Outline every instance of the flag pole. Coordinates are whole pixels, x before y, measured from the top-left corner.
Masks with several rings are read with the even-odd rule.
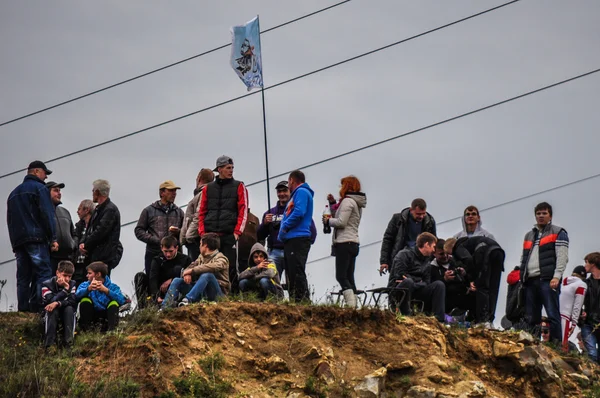
[[[260,20],[257,14],[259,44],[261,49],[261,74],[262,78],[261,93],[262,103],[263,125],[264,140],[265,154],[266,178],[267,198],[268,205],[268,209],[271,209],[270,194],[270,178],[269,173],[268,150],[267,133],[266,116],[266,112],[264,92],[264,73],[262,61],[262,47],[260,33]]]

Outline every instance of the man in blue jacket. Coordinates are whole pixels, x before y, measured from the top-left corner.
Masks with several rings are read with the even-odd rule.
[[[292,195],[288,203],[282,219],[278,237],[284,245],[285,270],[287,277],[289,298],[297,302],[310,300],[306,272],[306,263],[311,245],[311,229],[313,210],[313,199],[314,193],[306,182],[304,173],[296,169],[288,176],[288,185]]]
[[[10,193],[7,203],[7,222],[11,244],[17,260],[17,287],[18,311],[38,312],[41,308],[41,286],[42,282],[52,277],[52,270],[50,260],[50,250],[54,251],[58,250],[58,246],[55,228],[55,209],[50,197],[49,189],[44,185],[44,181],[52,172],[40,161],[34,161],[29,164],[27,173],[23,182]]]

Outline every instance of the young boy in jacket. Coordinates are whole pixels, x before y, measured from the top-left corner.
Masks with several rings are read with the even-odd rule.
[[[118,324],[120,306],[125,304],[127,300],[118,285],[112,282],[108,275],[108,266],[102,262],[94,262],[87,266],[87,281],[78,286],[76,293],[76,297],[80,302],[79,308],[80,314],[80,325],[82,330],[87,330],[94,324],[102,324],[102,331],[109,331],[115,329]]]
[[[74,272],[74,265],[69,261],[60,261],[57,267],[56,276],[42,283],[42,300],[44,308],[44,321],[45,325],[44,338],[44,345],[47,350],[50,347],[55,343],[58,323],[61,322],[63,326],[63,331],[64,345],[67,347],[71,346],[73,342],[76,319],[76,309],[77,301],[75,296],[76,290],[76,282],[71,279]]]
[[[178,306],[184,306],[199,301],[204,298],[210,301],[214,301],[219,297],[228,294],[230,289],[229,274],[229,262],[227,257],[223,253],[219,251],[220,243],[219,235],[215,233],[206,233],[201,237],[200,252],[200,256],[185,269],[181,272],[181,277],[173,279],[162,303],[161,309],[175,306],[176,302],[180,295],[185,295]]]
[[[239,275],[239,287],[241,292],[255,291],[259,293],[259,297],[262,301],[271,293],[279,298],[283,298],[283,290],[280,284],[280,280],[275,263],[268,258],[267,252],[263,245],[256,243],[251,250],[248,261],[248,268]]]
[[[562,289],[560,295],[560,311],[562,331],[563,336],[562,345],[564,352],[568,352],[569,348],[569,338],[573,332],[577,324],[584,301],[587,285],[585,281],[587,275],[585,267],[580,265],[574,268],[572,275],[564,279]]]

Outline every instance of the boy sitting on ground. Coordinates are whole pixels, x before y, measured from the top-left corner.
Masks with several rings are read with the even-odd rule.
[[[269,260],[267,252],[263,245],[256,243],[252,247],[248,261],[249,268],[242,272],[239,276],[239,287],[241,292],[255,291],[259,293],[259,298],[263,301],[270,293],[279,298],[283,298],[283,290],[280,284],[280,280],[275,263],[271,260]]]
[[[215,302],[217,298],[227,294],[230,290],[229,273],[229,262],[226,256],[219,251],[220,243],[219,235],[215,233],[208,233],[202,236],[200,246],[200,255],[197,260],[191,263],[182,273],[181,277],[173,279],[168,290],[162,305],[161,309],[165,308],[174,307],[180,294],[185,296],[179,304],[179,306],[184,306],[204,299]]]
[[[71,279],[74,272],[74,265],[69,261],[59,261],[57,269],[56,276],[42,283],[42,297],[44,309],[44,321],[45,325],[44,338],[44,345],[46,349],[52,346],[56,340],[57,328],[60,321],[63,326],[63,339],[64,346],[69,347],[72,345],[73,341],[76,318],[75,319],[77,300],[75,296],[76,290],[76,282]]]
[[[162,304],[166,293],[172,281],[181,275],[183,270],[192,263],[192,259],[188,256],[178,251],[179,247],[176,237],[170,236],[166,236],[161,241],[161,248],[162,254],[156,257],[152,260],[149,278],[148,292],[152,301],[158,304]]]
[[[80,303],[79,307],[80,315],[79,322],[82,330],[89,330],[93,324],[101,324],[101,331],[107,331],[113,330],[117,327],[119,318],[119,308],[128,301],[121,291],[118,285],[112,282],[108,276],[108,268],[106,264],[102,262],[94,262],[86,267],[88,281],[82,283],[77,289],[76,296]]]

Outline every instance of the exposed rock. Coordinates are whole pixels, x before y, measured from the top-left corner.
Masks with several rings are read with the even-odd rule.
[[[319,350],[314,346],[312,346],[303,356],[302,358],[305,360],[309,360],[319,358],[320,356]]]
[[[458,393],[460,397],[484,397],[487,395],[487,391],[485,387],[482,382],[478,381],[463,381],[456,384],[455,387],[456,392]]]
[[[380,368],[374,372],[364,377],[362,381],[356,385],[354,389],[358,397],[363,398],[376,398],[380,397],[381,393],[385,387],[385,379],[387,375],[387,368]]]
[[[270,357],[265,361],[266,369],[267,370],[274,373],[289,373],[290,371],[288,366],[286,362],[281,358],[275,355],[274,355]]]
[[[407,391],[406,396],[406,397],[417,398],[436,398],[436,390],[432,388],[421,386],[413,386]]]
[[[433,382],[437,384],[450,384],[454,381],[452,377],[447,375],[440,372],[436,373],[434,373],[427,376],[428,379]]]
[[[589,378],[582,374],[576,373],[570,373],[567,377],[576,381],[579,386],[585,387],[589,386],[590,382]]]
[[[555,357],[551,361],[555,369],[559,369],[566,373],[575,373],[576,371],[570,364],[561,358],[559,357]]]
[[[436,365],[443,371],[448,371],[449,367],[450,367],[448,363],[448,362],[443,360],[438,357],[434,356],[429,359],[429,363],[430,362]]]
[[[518,342],[521,343],[529,345],[534,344],[536,340],[535,339],[530,333],[520,330],[518,336]]]
[[[322,355],[329,359],[333,359],[334,357],[334,353],[332,348],[330,347],[326,347],[324,350]]]
[[[331,369],[331,366],[329,362],[325,360],[321,360],[317,365],[314,371],[314,374],[329,385],[335,382],[335,377]]]
[[[511,341],[504,341],[494,340],[492,350],[493,348],[493,353],[494,357],[499,358],[503,358],[513,356],[523,351],[525,346],[521,343],[515,343]]]
[[[521,368],[524,372],[531,368],[535,367],[536,363],[536,359],[540,356],[533,347],[525,347],[525,349],[519,353],[517,363]]]
[[[241,338],[245,336],[245,333],[237,331],[236,334],[237,336]]]
[[[415,367],[412,361],[408,360],[406,360],[399,363],[395,363],[395,362],[387,364],[386,368],[389,372],[404,371],[413,370]]]
[[[540,355],[536,362],[536,369],[540,377],[541,381],[550,381],[559,382],[560,378],[554,369],[552,362],[545,356]]]

